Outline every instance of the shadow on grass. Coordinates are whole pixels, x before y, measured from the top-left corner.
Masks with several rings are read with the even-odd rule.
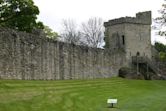
[[[121,111],[121,109],[116,106],[112,107],[113,106],[107,106],[105,111]]]

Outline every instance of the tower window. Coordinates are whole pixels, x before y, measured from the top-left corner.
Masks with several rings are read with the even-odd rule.
[[[140,56],[140,52],[138,52],[137,51],[136,56]]]
[[[125,37],[126,36],[122,35],[122,44],[125,45]]]

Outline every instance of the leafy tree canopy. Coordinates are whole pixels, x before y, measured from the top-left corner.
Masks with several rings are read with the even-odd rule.
[[[39,10],[37,6],[35,6],[33,0],[0,0],[0,26],[5,27],[6,27],[22,31],[30,32],[34,29],[43,29],[44,27],[42,22],[36,22],[38,13],[39,15]]]
[[[155,44],[155,48],[156,48],[158,52],[159,50],[159,56],[160,60],[165,61],[166,61],[166,45],[165,45],[161,43],[156,42]]]
[[[157,51],[161,52],[165,52],[166,54],[166,45],[162,44],[163,43],[156,42],[155,45],[155,49],[156,47]]]
[[[59,36],[58,37],[58,33],[54,32],[49,26],[44,26],[44,32],[46,35],[46,37],[56,40]]]

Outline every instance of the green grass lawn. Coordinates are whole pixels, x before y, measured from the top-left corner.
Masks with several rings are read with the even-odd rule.
[[[166,111],[166,81],[154,81],[134,80],[130,80],[118,78],[113,78],[111,79],[107,79],[85,80],[75,80],[53,81],[30,81],[8,80],[0,80],[0,111]],[[107,101],[110,97],[119,99],[116,108],[108,108]]]

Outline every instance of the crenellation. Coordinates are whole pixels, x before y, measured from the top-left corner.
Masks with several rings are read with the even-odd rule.
[[[114,19],[104,23],[106,29],[105,36],[107,41],[106,42],[106,47],[107,45],[109,49],[117,49],[121,50],[123,49],[126,53],[126,58],[130,67],[131,63],[131,57],[137,55],[144,56],[146,55],[151,61],[152,56],[151,49],[151,11],[146,11],[148,12],[140,12],[136,14],[136,17],[123,17],[118,19]]]
[[[33,34],[23,32],[19,32],[11,29],[1,28],[0,29],[0,79],[14,79],[37,80],[52,80],[75,79],[85,79],[104,78],[108,78],[114,76],[118,76],[119,68],[124,67],[131,66],[131,61],[132,57],[137,55],[142,56],[147,56],[150,60],[152,56],[151,51],[150,30],[151,32],[151,11],[141,12],[136,14],[136,17],[123,17],[116,19],[110,20],[104,23],[105,29],[105,37],[107,49],[101,49],[84,46],[80,46],[61,42],[53,40],[48,38],[39,30],[34,30]]]
[[[146,11],[148,12],[140,12],[136,14],[136,17],[123,17],[111,20],[109,20],[109,21],[104,23],[105,28],[106,27],[118,24],[128,23],[135,24],[141,24],[150,25],[151,23],[151,11]]]

